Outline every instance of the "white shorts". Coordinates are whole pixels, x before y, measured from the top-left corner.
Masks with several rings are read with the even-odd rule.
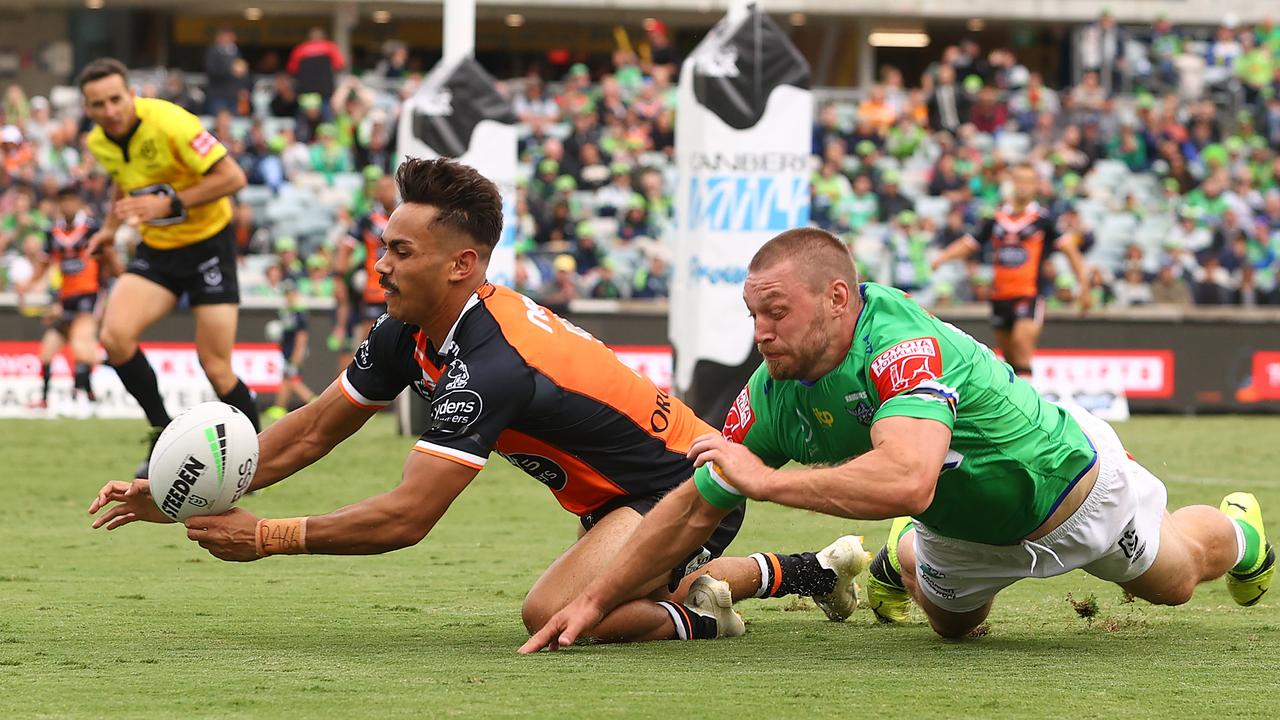
[[[1160,531],[1166,510],[1167,492],[1161,481],[1128,456],[1114,430],[1105,422],[1074,408],[1069,409],[1097,449],[1099,469],[1096,483],[1080,507],[1057,528],[1038,540],[1003,546],[988,545],[939,536],[918,522],[915,526],[914,548],[917,561],[916,577],[921,590],[938,607],[958,614],[975,610],[986,604],[1002,589],[1023,578],[1057,576],[1079,568],[1106,581],[1123,583],[1142,575],[1152,565],[1159,549]]]

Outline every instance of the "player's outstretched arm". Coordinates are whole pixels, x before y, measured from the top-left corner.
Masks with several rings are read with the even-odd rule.
[[[693,446],[699,452],[696,463],[714,462],[720,476],[748,497],[851,519],[885,519],[922,512],[932,501],[938,478],[949,448],[951,433],[946,425],[935,420],[893,416],[876,421],[871,428],[872,450],[839,466],[770,471],[743,447],[714,436],[701,437]]]
[[[220,515],[191,517],[185,521],[189,537],[219,559],[244,562],[275,554],[305,554],[362,555],[379,554],[411,546],[422,540],[477,473],[476,469],[423,453],[413,452],[406,463],[403,479],[395,489],[324,515],[285,519],[261,519],[240,508]]]
[[[357,407],[345,399],[335,382],[313,402],[289,414],[259,434],[260,461],[250,486],[251,490],[261,489],[288,477],[318,460],[361,427],[377,411]],[[170,523],[172,519],[160,512],[151,496],[149,480],[137,479],[131,482],[114,481],[104,485],[89,507],[89,514],[94,515],[104,508],[109,509],[94,520],[92,527],[112,530],[135,521]]]
[[[578,637],[594,628],[609,612],[623,603],[644,596],[655,580],[704,544],[731,509],[718,508],[703,500],[692,480],[688,480],[671,492],[648,513],[637,527],[611,567],[562,610],[556,614],[519,649],[521,654],[535,653],[545,648],[553,651],[576,641]]]
[[[343,394],[338,381],[334,381],[316,400],[290,413],[261,432],[259,436],[259,464],[249,490],[259,490],[286,478],[320,459],[364,425],[378,410],[355,407]]]

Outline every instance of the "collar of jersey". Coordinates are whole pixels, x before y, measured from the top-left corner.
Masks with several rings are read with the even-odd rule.
[[[456,343],[454,339],[456,333],[463,319],[470,310],[481,302],[479,294],[479,289],[472,293],[443,341],[439,350],[440,357],[448,357],[453,353]]]
[[[103,136],[120,148],[126,160],[130,159],[128,149],[132,139],[140,127],[143,121],[142,113],[139,108],[135,122],[122,138],[117,139],[103,130]]]
[[[88,222],[89,217],[85,210],[79,210],[74,218],[69,222],[63,217],[59,216],[55,222],[55,227],[63,230],[74,229],[79,227]]]
[[[859,286],[859,292],[862,302],[859,311],[858,316],[855,321],[855,326],[853,335],[851,339],[850,352],[852,352],[854,344],[856,344],[858,337],[857,329],[866,307],[866,284],[862,282]],[[816,381],[799,380],[798,382],[805,387],[812,387],[822,380],[820,379]],[[836,365],[838,366],[830,372],[834,372],[839,369],[840,365]]]

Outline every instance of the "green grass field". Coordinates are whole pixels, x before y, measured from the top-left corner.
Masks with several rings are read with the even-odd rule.
[[[909,627],[879,627],[865,610],[841,625],[831,623],[807,601],[746,601],[747,637],[727,641],[578,647],[553,655],[518,657],[514,650],[526,638],[519,616],[520,601],[537,576],[574,538],[575,520],[558,508],[548,491],[500,462],[492,462],[423,544],[405,551],[369,558],[279,557],[240,566],[214,560],[173,526],[131,526],[109,533],[91,530],[85,508],[102,482],[125,477],[142,450],[137,422],[0,422],[0,477],[9,496],[0,509],[0,717],[512,717],[893,717],[1277,717],[1280,662],[1280,592],[1250,610],[1233,606],[1220,581],[1203,586],[1190,606],[1169,609],[1123,602],[1119,590],[1078,572],[1048,581],[1020,583],[1000,596],[985,638],[956,643],[939,641],[918,615]],[[1212,503],[1237,487],[1257,492],[1274,528],[1280,531],[1280,418],[1139,418],[1118,427],[1130,450],[1169,485],[1171,504]],[[380,418],[319,465],[243,504],[256,513],[276,516],[321,513],[388,488],[397,481],[409,443]],[[837,535],[856,531],[878,547],[885,523],[854,523],[777,507],[755,506],[732,551],[819,549]],[[1090,621],[1080,618],[1065,598],[1096,596],[1100,612]]]

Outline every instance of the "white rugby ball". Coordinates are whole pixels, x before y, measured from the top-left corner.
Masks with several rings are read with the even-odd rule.
[[[204,402],[176,416],[158,438],[150,458],[149,474],[152,497],[162,512],[171,519],[181,521],[192,516],[220,514],[232,508],[248,488],[257,465],[259,450],[257,435],[250,420],[235,407],[219,402]]]

